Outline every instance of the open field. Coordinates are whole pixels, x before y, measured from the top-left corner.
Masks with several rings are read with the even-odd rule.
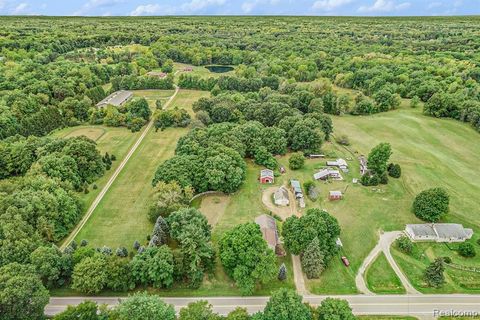
[[[321,294],[325,293],[336,294],[356,293],[354,278],[357,271],[364,259],[377,242],[378,230],[390,231],[395,230],[403,230],[406,223],[421,223],[410,211],[412,201],[416,193],[434,185],[440,185],[448,189],[452,197],[451,206],[451,213],[446,220],[463,223],[477,230],[480,223],[480,214],[475,205],[475,192],[480,193],[480,175],[476,169],[476,164],[480,158],[480,147],[477,139],[471,139],[476,133],[466,125],[450,120],[440,120],[423,116],[418,109],[402,108],[402,109],[369,117],[334,117],[335,135],[346,134],[351,138],[351,147],[345,148],[335,143],[326,143],[323,149],[328,159],[339,157],[346,158],[350,166],[350,173],[344,175],[344,181],[324,182],[315,182],[320,191],[320,197],[316,202],[306,199],[307,209],[315,207],[326,209],[338,219],[342,229],[341,238],[344,246],[337,259],[333,259],[320,279],[307,281],[307,286],[312,293]],[[268,211],[261,201],[262,191],[268,187],[259,184],[257,180],[260,167],[249,162],[246,182],[238,192],[231,196],[226,215],[219,222],[213,237],[218,238],[225,231],[237,224],[252,220],[258,215]],[[399,180],[391,178],[388,186],[364,187],[352,183],[352,178],[360,177],[357,157],[361,154],[367,154],[372,147],[383,141],[391,142],[394,153],[391,161],[401,163],[403,175]],[[301,183],[313,179],[313,173],[324,165],[326,159],[308,159],[303,169],[296,171],[287,170],[285,175],[277,177],[275,185],[280,186],[292,178],[300,179]],[[344,199],[340,201],[327,201],[327,195],[330,190],[346,191]],[[346,269],[340,261],[340,255],[347,255],[352,265]],[[288,156],[278,158],[279,163],[288,168]]]
[[[87,223],[77,236],[76,240],[87,239],[93,246],[101,246],[105,245],[113,247],[123,246],[130,248],[135,240],[142,242],[146,241],[146,236],[150,233],[152,225],[148,220],[146,214],[152,190],[151,181],[158,165],[173,155],[177,140],[189,130],[185,128],[170,128],[162,132],[157,132],[150,130],[144,140],[111,187]],[[148,91],[152,93],[147,98],[150,102],[152,97],[165,96],[172,91],[161,92]],[[178,95],[173,103],[183,103],[182,96]],[[196,91],[197,98],[208,95],[208,93]]]
[[[65,128],[54,132],[52,135],[56,137],[71,137],[84,135],[90,138],[96,142],[98,148],[102,154],[106,152],[116,156],[117,160],[112,163],[111,169],[95,182],[98,188],[96,189],[90,188],[90,192],[86,194],[82,192],[78,193],[78,195],[83,203],[85,211],[89,207],[103,187],[108,181],[128,151],[135,142],[140,134],[140,132],[133,133],[125,127],[110,127],[102,126],[84,125],[86,126],[81,126]]]
[[[179,71],[176,76],[177,79],[182,73],[186,74],[190,74],[199,76],[203,78],[217,78],[223,75],[228,75],[233,73],[233,71],[222,73],[218,73],[209,71],[208,69],[203,66],[196,66],[180,63],[174,63],[174,72]],[[192,71],[186,72],[182,70],[186,67],[189,67],[193,69]]]
[[[403,109],[369,117],[334,117],[335,135],[345,134],[350,137],[352,144],[350,148],[355,154],[368,153],[369,149],[378,143],[384,141],[390,142],[393,149],[392,161],[402,165],[402,176],[399,180],[391,179],[389,185],[381,188],[385,192],[376,203],[371,203],[370,213],[377,213],[365,222],[386,230],[403,229],[403,225],[398,225],[402,220],[411,223],[417,220],[410,210],[414,196],[423,189],[435,186],[441,186],[447,189],[451,197],[450,213],[444,221],[462,223],[478,232],[480,224],[480,212],[477,205],[477,196],[480,191],[480,174],[477,169],[480,158],[480,140],[475,132],[468,126],[452,120],[436,119],[423,116],[419,110]],[[363,229],[363,237],[357,236],[362,241],[345,241],[347,249],[352,245],[350,252],[358,252],[360,246],[372,247],[371,234],[375,229]],[[440,249],[443,245],[433,244],[424,244],[429,250],[431,259],[448,254]],[[417,286],[420,291],[447,292],[469,292],[476,289],[463,287],[436,289],[422,289]],[[411,281],[415,283],[415,266],[400,262]],[[355,235],[355,231],[362,222],[357,219],[348,230],[348,236]],[[463,282],[470,278],[463,272],[447,270],[458,281],[458,277],[466,277]],[[359,209],[360,201],[357,205],[342,206],[342,210],[351,211]],[[467,259],[462,258],[458,263],[468,265]],[[344,203],[351,197],[348,191]],[[424,266],[415,265],[423,272]],[[368,188],[362,188],[364,193]],[[451,252],[447,255],[452,256]]]
[[[369,290],[375,293],[384,294],[399,294],[407,292],[401,283],[400,280],[395,273],[388,262],[385,256],[382,252],[368,268],[365,276]]]
[[[213,195],[207,195],[201,198],[199,209],[206,217],[210,225],[214,228],[220,219],[224,216],[226,209],[230,202],[230,197],[226,195],[220,194]]]

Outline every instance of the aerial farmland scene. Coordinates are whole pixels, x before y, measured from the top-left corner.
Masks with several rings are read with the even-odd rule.
[[[480,3],[476,0],[437,1],[381,0],[190,0],[164,1],[80,0],[66,1],[0,0],[0,320],[363,320],[480,319]]]

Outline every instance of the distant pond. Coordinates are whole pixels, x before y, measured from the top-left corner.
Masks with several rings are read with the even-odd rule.
[[[214,65],[208,65],[210,66],[205,66],[210,72],[219,73],[224,73],[235,70],[233,69],[235,68],[230,66]]]

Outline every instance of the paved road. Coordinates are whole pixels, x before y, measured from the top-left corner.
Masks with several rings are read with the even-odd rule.
[[[361,293],[369,295],[373,295],[375,294],[368,289],[365,279],[365,273],[370,264],[374,262],[378,255],[383,252],[387,260],[405,288],[408,294],[416,295],[421,294],[414,288],[398,266],[392,256],[390,250],[391,245],[396,239],[402,235],[402,232],[396,231],[391,232],[381,233],[378,244],[376,245],[365,259],[360,267],[355,279],[357,288]]]
[[[101,191],[97,196],[91,205],[86,213],[68,237],[65,239],[60,247],[62,250],[75,239],[75,238],[86,223],[104,196],[136,150],[152,127],[154,123],[154,117],[152,116],[150,121],[147,126],[142,133],[115,171]],[[176,96],[179,90],[179,87],[175,85],[175,91],[173,95],[168,99],[163,108],[167,108]]]
[[[373,315],[409,315],[424,318],[433,318],[435,310],[451,311],[449,310],[476,312],[480,313],[480,295],[397,295],[379,296],[357,295],[347,295],[345,296],[333,296],[338,298],[345,299],[349,302],[355,314],[360,315],[368,314]],[[164,298],[163,300],[168,303],[174,305],[177,311],[191,302],[199,300],[207,300],[213,307],[214,311],[224,315],[236,308],[238,306],[246,308],[251,313],[262,310],[269,298],[267,297],[212,297],[210,298]],[[56,298],[52,297],[49,303],[45,309],[45,313],[50,316],[58,313],[65,309],[67,305],[75,305],[85,300],[93,300],[102,304],[107,304],[111,306],[118,304],[120,298],[116,297],[94,297],[90,298],[80,297],[74,297]],[[310,295],[304,297],[304,301],[308,302],[315,306],[319,305],[326,296],[316,296]]]

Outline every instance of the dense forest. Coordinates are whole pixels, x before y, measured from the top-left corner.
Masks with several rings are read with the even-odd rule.
[[[402,18],[228,17],[92,18],[0,17],[0,268],[14,281],[29,282],[29,268],[14,276],[12,269],[35,266],[41,279],[39,286],[54,288],[68,285],[79,292],[93,294],[103,290],[124,291],[140,286],[167,288],[178,282],[197,289],[206,273],[214,269],[217,256],[243,294],[252,294],[256,285],[275,279],[274,255],[263,240],[257,226],[252,223],[236,226],[221,238],[218,253],[212,242],[211,227],[200,211],[187,207],[193,194],[211,190],[232,193],[239,189],[246,177],[245,157],[271,170],[277,167],[276,156],[292,151],[309,155],[320,152],[323,143],[331,139],[333,128],[331,116],[366,115],[393,110],[408,102],[409,107],[423,108],[424,115],[467,122],[480,133],[480,30],[478,17],[420,18]],[[100,153],[95,142],[85,137],[54,138],[48,134],[57,129],[82,124],[101,124],[114,127],[124,126],[133,131],[140,131],[151,119],[159,129],[190,126],[191,130],[178,140],[174,156],[159,165],[152,182],[156,204],[148,214],[155,224],[146,244],[135,243],[133,253],[124,248],[94,248],[86,242],[72,242],[63,252],[51,244],[65,239],[85,211],[77,196],[109,170],[115,157]],[[335,241],[340,231],[336,220],[323,211],[312,210],[302,219],[286,221],[286,250],[301,254],[308,253],[313,242],[322,252],[322,264],[325,268],[336,251]],[[193,105],[195,119],[183,109],[152,110],[145,99],[136,98],[119,107],[99,108],[95,105],[116,90],[173,89],[177,87],[210,91],[211,97],[198,99]],[[175,74],[174,63],[198,66],[218,65],[235,67],[228,75],[212,76],[189,73]],[[327,239],[323,234],[310,234],[303,244],[297,240],[304,235],[294,232],[307,223],[316,225],[318,230],[334,230]],[[250,254],[260,261],[246,269],[239,252],[240,239],[249,239]],[[177,196],[172,202],[160,207],[165,193]],[[152,70],[163,73],[161,78],[149,74]],[[5,285],[13,291],[15,282]],[[176,244],[174,250],[168,246],[169,241]]]
[[[357,89],[365,93],[348,105],[342,96],[330,96],[324,107],[326,112],[336,114],[351,112],[355,114],[367,114],[389,110],[398,106],[398,98],[412,98],[413,103],[424,102],[424,112],[435,117],[449,117],[468,122],[479,131],[479,83],[480,79],[478,18],[382,18],[378,19],[328,18],[145,18],[141,19],[121,18],[81,18],[69,19],[32,17],[19,19],[3,17],[0,29],[2,36],[0,40],[0,93],[0,138],[15,135],[44,135],[56,128],[92,120],[92,106],[106,95],[108,90],[151,88],[172,88],[172,78],[158,79],[146,76],[147,71],[159,68],[168,73],[172,71],[172,61],[199,65],[216,64],[237,66],[235,75],[214,80],[187,75],[179,79],[182,87],[215,90],[255,91],[264,86],[275,86],[277,82],[286,80],[290,83],[320,81],[324,87],[333,84],[339,87]],[[133,53],[120,47],[132,44],[143,45],[147,48]],[[102,86],[108,83],[113,85],[107,90]]]

